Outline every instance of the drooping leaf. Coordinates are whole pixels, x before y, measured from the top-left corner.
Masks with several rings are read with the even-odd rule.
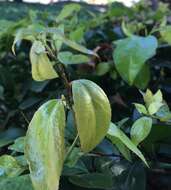
[[[134,144],[137,145],[145,139],[149,134],[151,130],[152,124],[152,119],[148,117],[141,117],[140,119],[136,120],[132,127],[130,132],[131,136],[131,139]]]
[[[62,33],[60,29],[55,28],[51,27],[53,28],[47,28],[45,31],[46,33],[55,34],[55,39],[61,41],[66,45],[73,49],[85,54],[92,55],[96,56],[97,57],[99,56],[93,51],[88,49],[82,45],[65,37],[66,36]]]
[[[116,145],[116,146],[120,152],[127,160],[131,161],[131,155],[129,149],[127,147],[119,138],[115,137],[116,138],[112,138],[112,143]]]
[[[76,50],[86,54],[91,55],[98,56],[96,53],[91,50],[90,50],[83,46],[77,43],[66,38],[63,38],[63,43],[64,43],[68,46]]]
[[[115,138],[117,138],[128,148],[133,152],[148,166],[148,165],[142,153],[141,152],[128,137],[113,123],[112,124],[111,122],[110,127],[108,131],[107,137],[112,141],[113,141],[113,138],[115,143]]]
[[[27,40],[33,42],[37,39],[36,38],[37,34],[41,32],[44,28],[42,25],[38,24],[34,24],[30,25],[26,28],[21,28],[18,30],[17,31],[15,35],[14,41],[12,47],[12,51],[15,55],[15,46],[17,43],[22,41],[23,40]]]
[[[81,54],[78,54],[74,55],[73,53],[66,51],[62,51],[64,52],[59,52],[58,56],[58,60],[62,63],[67,65],[70,64],[75,64],[86,63],[90,61],[90,58],[85,55]]]
[[[30,58],[32,69],[32,75],[33,79],[37,81],[41,81],[51,79],[58,77],[58,75],[54,69],[52,64],[49,59],[45,51],[45,47],[43,45],[40,41],[34,41],[34,42],[31,48],[30,53]]]
[[[25,149],[25,153],[29,166],[31,175],[31,179],[33,183],[35,190],[57,190],[59,185],[59,180],[61,173],[62,168],[64,159],[64,138],[65,116],[64,107],[62,101],[58,100],[51,100],[46,103],[42,105],[34,115],[30,123],[26,137],[25,144],[26,144]]]
[[[4,155],[0,157],[0,179],[6,177],[15,177],[19,175],[24,171],[22,167],[20,166],[15,158],[9,155]]]
[[[155,55],[157,46],[158,46],[156,38],[153,36],[142,37],[136,36],[131,36],[131,37],[121,40],[117,41],[116,43],[117,47],[114,51],[113,56],[116,68],[119,73],[123,79],[131,85],[135,83],[136,78],[142,69],[146,61],[150,58]]]
[[[77,127],[81,143],[81,147],[84,152],[88,152],[92,150],[96,145],[100,143],[100,142],[105,136],[108,130],[110,122],[111,116],[111,110],[110,106],[109,101],[103,90],[97,85],[93,82],[88,80],[77,80],[72,82],[72,87],[74,106],[73,106],[75,114]]]

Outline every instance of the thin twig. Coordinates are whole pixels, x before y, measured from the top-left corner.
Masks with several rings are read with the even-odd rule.
[[[79,137],[78,133],[74,140],[72,144],[66,154],[65,159],[66,160],[70,155],[76,144]]]
[[[30,123],[26,116],[25,116],[24,112],[20,110],[20,112],[23,117],[27,123],[28,125]]]

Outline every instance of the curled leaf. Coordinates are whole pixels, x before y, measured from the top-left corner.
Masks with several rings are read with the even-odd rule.
[[[35,41],[32,46],[30,52],[30,59],[32,67],[32,75],[33,79],[37,81],[41,81],[51,79],[58,77],[58,75],[55,71],[52,64],[49,59],[45,51],[45,47],[43,45],[40,41]]]

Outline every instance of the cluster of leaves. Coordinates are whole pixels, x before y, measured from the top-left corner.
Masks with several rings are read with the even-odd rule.
[[[169,10],[166,4],[160,3],[157,10],[153,11],[148,3],[143,1],[132,8],[128,8],[118,3],[110,4],[105,10],[101,9],[97,12],[92,11],[77,4],[68,4],[56,15],[31,11],[28,16],[17,22],[6,20],[0,20],[0,55],[2,64],[0,66],[0,113],[1,136],[0,145],[1,149],[0,166],[0,189],[33,189],[32,184],[36,190],[57,190],[60,181],[61,189],[81,189],[85,188],[108,189],[128,189],[132,190],[140,188],[143,190],[157,188],[169,189],[170,183],[169,177],[165,178],[170,172],[170,159],[171,155],[170,146],[171,129],[170,127],[171,113],[169,109],[170,79],[170,57],[169,53],[171,40],[169,20]],[[155,180],[159,180],[161,185],[155,186]],[[29,128],[25,138],[25,134],[29,122]],[[167,102],[163,98],[162,91],[165,96]],[[154,95],[151,91],[157,91]],[[32,183],[29,176],[30,171]],[[41,107],[34,113],[41,104]],[[162,174],[159,179],[158,174]]]

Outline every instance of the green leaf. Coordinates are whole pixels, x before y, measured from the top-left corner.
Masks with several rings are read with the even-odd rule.
[[[59,52],[58,57],[59,61],[64,64],[68,65],[69,64],[75,64],[86,63],[90,61],[90,58],[85,55],[79,54],[77,54],[75,55],[70,52],[66,51],[64,52]]]
[[[74,12],[79,12],[81,8],[81,6],[80,5],[75,3],[70,3],[72,4],[65,5],[64,7],[58,16],[57,15],[56,21],[59,22],[70,16],[72,16]]]
[[[52,36],[53,44],[51,44],[55,46],[53,47],[55,51],[56,50],[59,52],[62,46],[63,42],[63,41],[58,39],[58,34],[54,33]],[[61,24],[57,27],[57,29],[59,32],[60,33],[62,34],[60,35],[64,35],[64,26],[65,25]]]
[[[125,147],[125,145],[120,139],[116,137],[117,138],[113,138],[111,139],[113,144],[115,144],[118,149],[123,156],[129,161],[131,161],[131,155],[129,149],[128,149],[126,145]]]
[[[12,178],[7,178],[3,180],[0,180],[0,189],[3,190],[33,190],[32,184],[30,179],[29,175],[25,175],[21,176]]]
[[[148,88],[146,92],[143,96],[144,100],[144,101],[148,109],[149,114],[153,115],[154,114],[163,106],[163,97],[161,92],[159,89],[153,96],[153,94]]]
[[[162,105],[158,111],[157,111],[155,115],[161,120],[159,121],[164,121],[165,122],[171,119],[171,113],[169,107],[165,102],[163,105],[163,107]]]
[[[150,68],[148,64],[144,64],[144,65],[138,74],[134,82],[134,84],[137,88],[141,89],[145,89],[147,86],[150,80]]]
[[[136,120],[132,127],[130,132],[131,136],[131,139],[132,141],[136,146],[144,140],[149,134],[151,130],[152,126],[152,119],[148,117],[141,117],[140,119]]]
[[[134,104],[139,113],[143,114],[147,114],[148,113],[145,106],[141,104],[135,103]]]
[[[162,30],[160,32],[162,39],[169,44],[171,44],[171,26],[169,25],[165,26],[164,26]]]
[[[83,26],[78,27],[76,30],[70,32],[69,36],[70,40],[78,42],[82,41],[83,37],[84,37],[84,33],[85,27]]]
[[[115,143],[115,138],[117,138],[128,148],[133,152],[148,166],[148,165],[142,153],[141,152],[128,137],[113,123],[112,122],[108,131],[107,137],[112,141],[113,141],[113,138]]]
[[[68,157],[66,158],[65,165],[72,168],[72,166],[73,168],[79,159],[83,154],[80,150],[79,148],[75,147],[74,148]]]
[[[21,174],[24,170],[24,169],[20,167],[22,166],[20,166],[15,158],[9,155],[4,155],[0,157],[0,179],[6,177],[15,177]]]
[[[156,113],[160,108],[161,107],[163,106],[163,103],[159,102],[153,102],[149,105],[148,110],[149,114],[152,115]]]
[[[66,45],[72,48],[73,49],[85,54],[92,55],[96,56],[97,57],[99,56],[93,51],[88,49],[80,44],[66,38],[62,32],[57,28],[51,27],[52,28],[47,28],[45,31],[45,33],[56,34],[55,39],[61,41]]]
[[[102,62],[98,64],[96,68],[95,73],[96,75],[101,76],[107,73],[108,71],[109,73],[110,67],[110,63],[108,62]]]
[[[22,153],[24,152],[24,147],[25,137],[20,137],[16,139],[14,143],[14,144],[9,146],[8,149],[11,150]]]
[[[100,143],[107,133],[109,126],[111,118],[111,110],[108,98],[102,89],[92,81],[86,80],[82,79],[84,80],[77,80],[72,82],[73,101],[74,101],[73,109],[74,109],[77,127],[81,143],[81,147],[84,152],[88,152],[92,150],[94,148]]]
[[[90,50],[83,46],[75,42],[63,37],[63,43],[64,43],[68,46],[76,50],[89,55],[93,55],[98,57],[98,55],[94,52],[91,50]]]
[[[131,31],[130,32],[126,25],[125,21],[122,21],[122,25],[121,23],[122,29],[125,35],[129,37],[133,35]]]
[[[33,183],[35,190],[57,190],[59,185],[59,181],[63,165],[64,159],[65,148],[64,147],[64,138],[65,116],[64,107],[61,100],[51,100],[46,103],[42,105],[34,115],[30,123],[27,133],[25,143],[26,144],[25,149],[25,153],[29,166],[31,175],[31,179]]]
[[[91,174],[86,174],[71,176],[69,179],[70,182],[78,186],[85,187],[85,188],[89,188],[93,189],[91,188],[104,189],[111,189],[113,186],[113,181],[112,176],[107,175],[102,173],[89,173]]]
[[[158,46],[157,41],[157,39],[153,36],[142,37],[136,36],[131,36],[131,37],[121,40],[117,41],[116,43],[117,47],[114,51],[113,56],[116,68],[119,73],[123,79],[131,85],[133,85],[136,79],[136,78],[142,69],[146,61],[150,58],[155,55],[157,46]]]
[[[52,64],[49,59],[45,51],[45,47],[43,46],[42,42],[38,41],[34,41],[34,42],[31,48],[30,53],[30,59],[32,67],[32,75],[33,79],[37,81],[41,81],[51,79],[58,77],[58,75],[55,71]]]
[[[18,30],[17,31],[15,35],[14,41],[12,47],[12,51],[14,54],[15,56],[15,46],[17,43],[22,41],[23,40],[27,40],[33,42],[35,41],[38,34],[44,30],[44,26],[41,25],[37,23],[35,23],[30,25],[26,28],[21,28]]]
[[[151,90],[147,89],[145,94],[143,96],[144,101],[147,107],[149,107],[149,106],[153,101],[153,92],[152,94]]]

